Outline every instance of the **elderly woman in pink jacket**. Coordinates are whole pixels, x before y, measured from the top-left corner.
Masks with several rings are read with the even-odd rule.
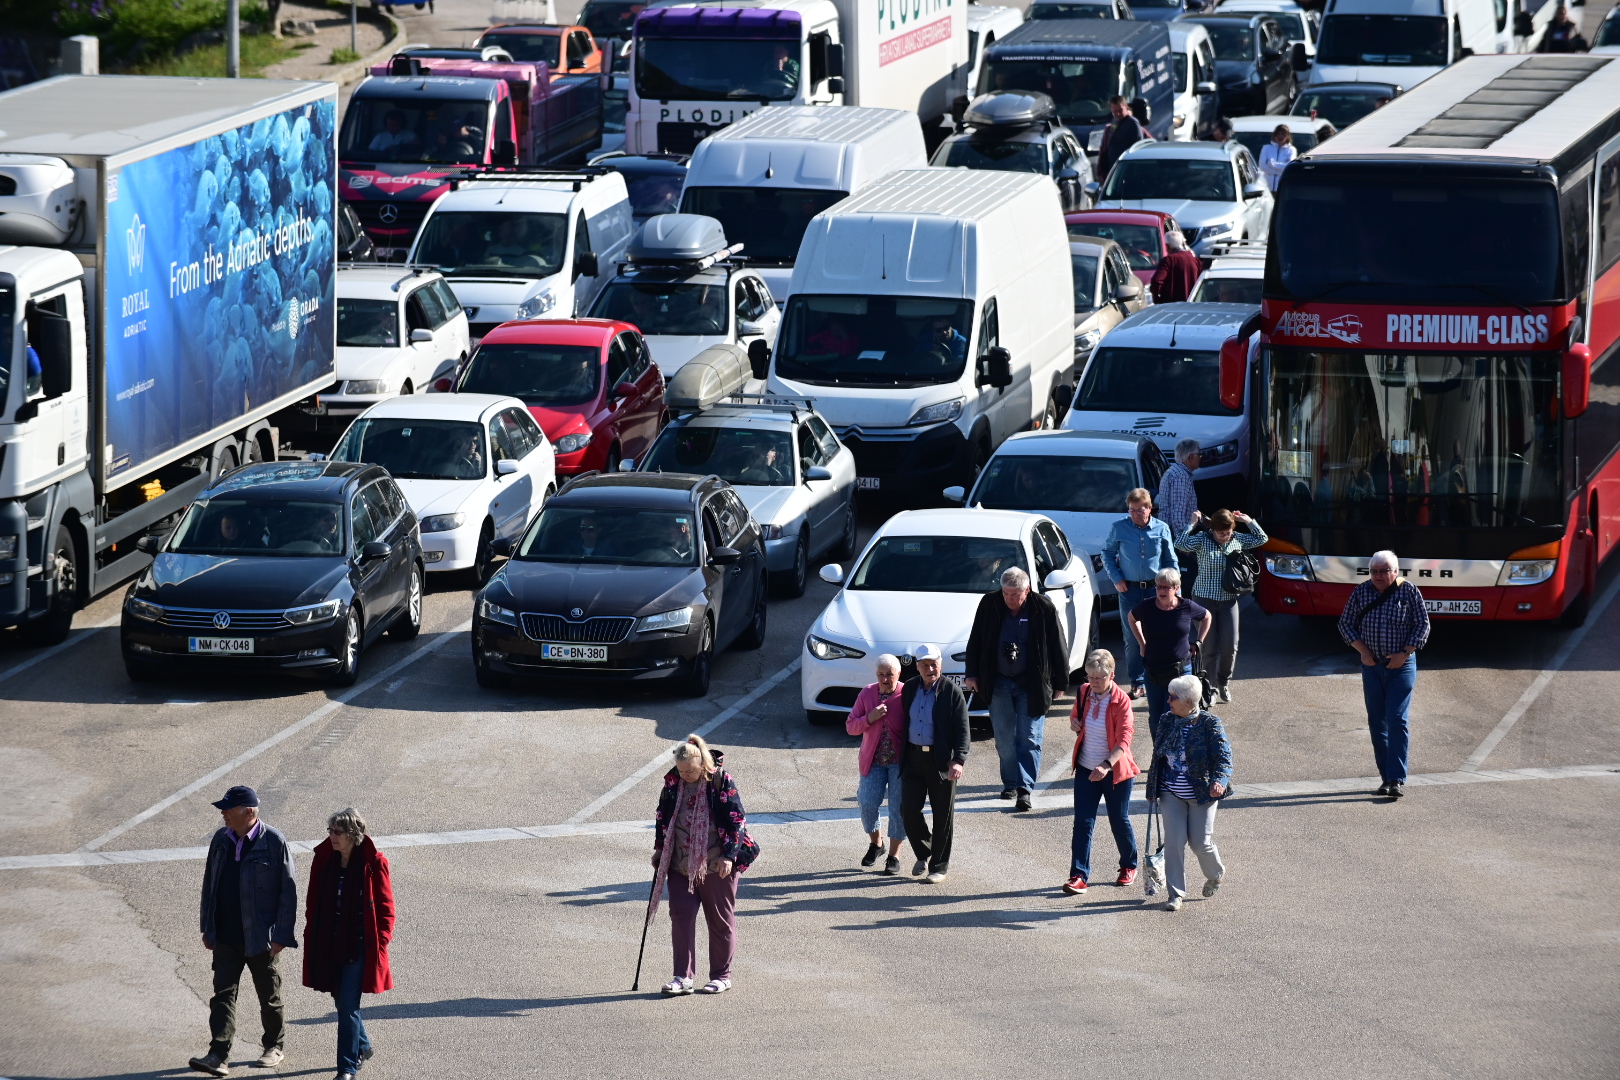
[[[901,767],[906,740],[904,711],[901,704],[900,662],[893,654],[878,656],[876,664],[877,681],[862,689],[846,721],[847,732],[862,738],[859,754],[860,779],[857,795],[863,826],[869,836],[869,846],[860,864],[871,868],[882,852],[877,821],[886,792],[888,800],[889,850],[883,873],[893,875],[900,869],[899,850],[907,835],[900,811]]]

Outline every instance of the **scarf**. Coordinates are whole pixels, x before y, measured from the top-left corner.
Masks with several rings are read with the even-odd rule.
[[[688,892],[692,892],[707,877],[708,836],[711,826],[709,799],[710,780],[693,786],[682,780],[675,811],[663,847],[648,915],[649,924],[657,910],[663,893],[662,886],[671,868],[677,830],[684,830],[686,835],[685,857]]]

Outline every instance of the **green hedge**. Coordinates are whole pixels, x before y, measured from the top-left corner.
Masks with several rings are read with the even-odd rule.
[[[99,37],[104,68],[115,69],[175,55],[182,43],[197,33],[224,28],[226,3],[222,0],[0,0],[0,26],[64,37],[83,33]],[[267,23],[269,13],[261,3],[242,3],[242,23]]]

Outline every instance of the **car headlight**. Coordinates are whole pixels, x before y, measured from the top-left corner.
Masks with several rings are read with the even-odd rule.
[[[866,656],[865,652],[827,640],[812,634],[807,636],[806,643],[808,648],[812,655],[821,660],[848,659],[858,659]]]
[[[315,604],[286,609],[283,613],[284,618],[293,625],[308,625],[336,618],[344,609],[344,601],[335,599]]]
[[[448,532],[460,527],[465,523],[466,517],[462,512],[448,514],[434,515],[420,520],[420,532],[427,533]]]
[[[1186,118],[1186,114],[1174,114],[1173,119],[1173,127],[1178,130],[1185,126]]]
[[[562,436],[554,445],[554,453],[559,454],[566,454],[584,450],[591,442],[593,437],[591,432],[586,432]]]
[[[784,527],[780,525],[766,525],[762,527],[763,540],[772,541],[781,539],[784,534]]]
[[[0,535],[0,561],[8,561],[15,558],[18,548],[19,538],[17,534]]]
[[[1545,560],[1518,560],[1506,562],[1499,579],[1501,585],[1518,586],[1539,584],[1551,578],[1557,570],[1557,559]]]
[[[1234,440],[1201,450],[1199,466],[1205,468],[1234,461],[1238,457],[1239,442]]]
[[[517,317],[521,319],[532,319],[540,317],[553,309],[556,304],[556,297],[554,291],[550,289],[546,289],[522,302],[518,307],[516,313]]]
[[[658,631],[672,631],[683,630],[690,626],[694,616],[694,608],[690,606],[653,614],[639,618],[634,629],[638,634]]]
[[[131,596],[126,602],[126,610],[135,617],[154,622],[161,621],[165,610],[159,605]]]
[[[1102,336],[1101,330],[1093,328],[1076,336],[1075,344],[1077,351],[1089,351],[1097,345]]]
[[[918,410],[908,421],[908,425],[918,425],[952,421],[961,416],[966,401],[961,396],[953,399],[933,404]]]
[[[343,391],[344,395],[379,395],[389,393],[388,383],[384,380],[349,380],[344,383]]]
[[[1293,580],[1313,580],[1309,557],[1302,555],[1267,555],[1266,560],[1267,568],[1272,575],[1279,578]]]
[[[1236,231],[1238,226],[1236,220],[1208,225],[1199,230],[1199,241],[1228,237]]]
[[[516,613],[485,599],[480,599],[479,606],[479,615],[485,620],[514,627],[518,626],[518,618]]]

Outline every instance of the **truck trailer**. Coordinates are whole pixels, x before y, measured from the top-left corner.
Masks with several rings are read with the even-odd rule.
[[[244,462],[275,458],[277,435],[269,416],[332,382],[335,350],[336,85],[316,82],[64,75],[0,94],[0,627],[19,627],[34,645],[61,641],[82,603],[146,568],[151,558],[137,547],[141,537],[179,513],[211,480]]]

